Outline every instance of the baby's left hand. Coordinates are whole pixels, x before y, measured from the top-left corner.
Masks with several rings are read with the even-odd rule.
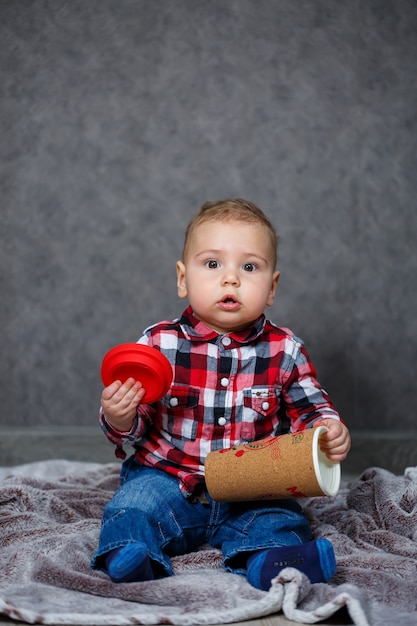
[[[321,426],[325,426],[328,430],[321,436],[319,441],[321,449],[331,461],[335,463],[343,461],[346,458],[351,446],[351,439],[349,431],[343,423],[335,419],[327,418],[320,421],[314,424],[314,427]]]

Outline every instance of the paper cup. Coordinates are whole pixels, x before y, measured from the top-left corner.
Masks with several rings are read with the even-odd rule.
[[[339,489],[341,477],[340,464],[331,462],[319,448],[319,439],[327,429],[324,425],[299,432],[247,443],[228,449],[210,452],[207,456],[205,464],[205,474],[207,490],[215,501],[230,501],[261,500],[318,496],[334,496]]]

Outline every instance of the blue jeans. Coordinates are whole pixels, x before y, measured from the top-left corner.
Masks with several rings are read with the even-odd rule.
[[[282,500],[224,503],[214,502],[206,491],[207,503],[186,499],[181,492],[176,478],[160,470],[143,466],[132,456],[123,464],[121,474],[121,486],[104,509],[98,549],[93,556],[91,564],[94,569],[103,569],[103,558],[110,550],[135,542],[144,542],[148,547],[149,553],[156,576],[173,575],[170,557],[190,552],[207,543],[222,550],[224,558],[223,564],[226,569],[234,573],[246,575],[246,558],[253,552],[274,547],[300,544],[311,540],[311,529],[296,500]]]

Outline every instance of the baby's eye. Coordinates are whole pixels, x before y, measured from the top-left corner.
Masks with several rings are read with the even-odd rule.
[[[205,265],[210,269],[215,269],[219,267],[219,263],[215,260],[211,259],[211,260],[206,261]]]
[[[243,266],[243,270],[247,272],[252,272],[256,270],[257,269],[255,264],[251,263],[245,263]]]

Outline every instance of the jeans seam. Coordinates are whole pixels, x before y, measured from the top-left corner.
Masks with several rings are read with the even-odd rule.
[[[252,512],[252,516],[242,528],[241,533],[242,531],[242,534],[248,535],[248,531],[247,530],[248,526],[250,526],[256,518],[257,516],[257,510],[256,512]]]
[[[183,530],[177,520],[174,512],[170,511],[169,515],[178,532],[178,534],[167,539],[167,537],[164,532],[162,523],[158,520],[158,527],[160,535],[164,543],[171,540],[172,539],[177,538],[183,535]],[[171,534],[173,533],[169,533],[169,537]]]
[[[211,535],[213,531],[218,527],[218,521],[220,513],[220,508],[221,504],[212,500],[211,508],[210,517],[206,530],[206,539],[208,542]]]

